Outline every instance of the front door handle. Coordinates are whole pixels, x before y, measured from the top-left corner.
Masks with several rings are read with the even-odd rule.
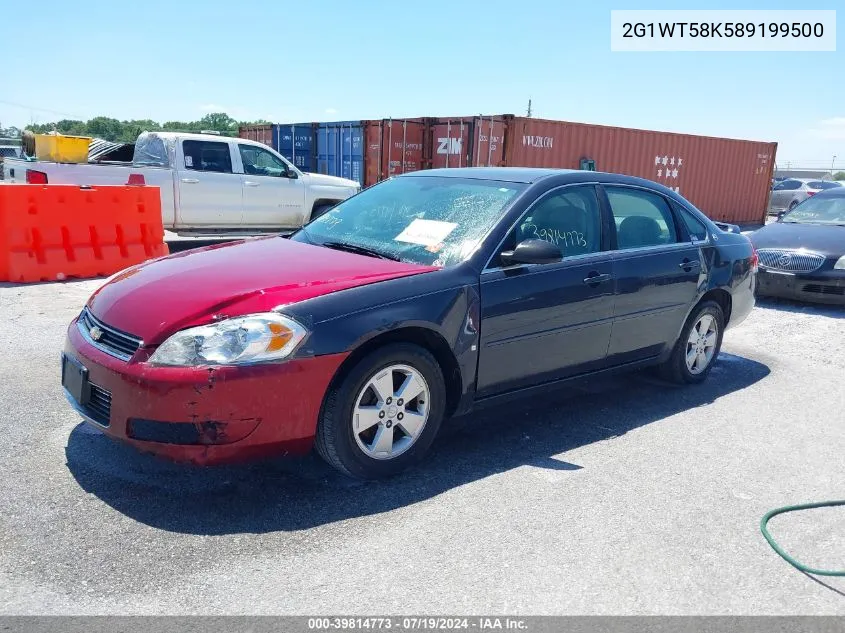
[[[260,183],[252,181],[244,181],[244,185],[248,187],[256,187],[260,186]]]
[[[183,178],[182,177],[181,182],[189,184],[195,184],[199,183],[199,180],[194,178]]]
[[[594,272],[589,275],[583,279],[583,283],[589,285],[597,285],[611,280],[612,275],[608,274],[601,274]]]
[[[678,266],[688,272],[695,268],[699,267],[701,263],[697,260],[684,259]]]

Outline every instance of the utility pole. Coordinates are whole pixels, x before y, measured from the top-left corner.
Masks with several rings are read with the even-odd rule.
[[[532,114],[532,101],[529,97],[527,111],[527,118],[531,118]]]
[[[831,166],[831,175],[832,177],[834,172],[834,168],[836,157],[836,155],[833,155]]]

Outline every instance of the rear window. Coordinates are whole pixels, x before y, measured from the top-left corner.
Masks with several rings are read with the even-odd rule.
[[[190,140],[184,140],[183,145],[185,168],[189,170],[228,173],[232,173],[232,165],[230,151],[228,143]]]
[[[812,189],[817,189],[821,190],[826,189],[832,189],[837,188],[841,186],[841,184],[837,182],[827,181],[812,181],[808,183],[808,187]]]
[[[162,166],[166,167],[170,165],[168,154],[167,147],[163,139],[155,134],[144,132],[138,137],[134,146],[132,161],[134,165],[157,166]]]

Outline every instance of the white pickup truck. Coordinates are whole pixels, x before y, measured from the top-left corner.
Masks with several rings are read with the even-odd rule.
[[[301,172],[268,146],[250,140],[202,134],[160,133],[144,132],[137,138],[132,162],[70,164],[7,158],[4,163],[4,180],[13,183],[100,185],[144,184],[159,187],[164,228],[180,234],[197,234],[233,233],[246,234],[295,229],[360,190],[360,185],[354,181],[331,176]]]

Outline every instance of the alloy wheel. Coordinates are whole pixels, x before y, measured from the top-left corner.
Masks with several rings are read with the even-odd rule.
[[[408,365],[396,364],[380,370],[368,379],[356,398],[352,418],[352,430],[357,444],[364,454],[374,459],[387,460],[395,458],[408,450],[421,434],[428,418],[430,402],[430,389],[423,375],[416,369]]]
[[[687,368],[693,376],[702,373],[710,364],[714,356],[718,337],[718,325],[716,320],[711,314],[702,314],[691,330],[687,341],[685,359]]]

